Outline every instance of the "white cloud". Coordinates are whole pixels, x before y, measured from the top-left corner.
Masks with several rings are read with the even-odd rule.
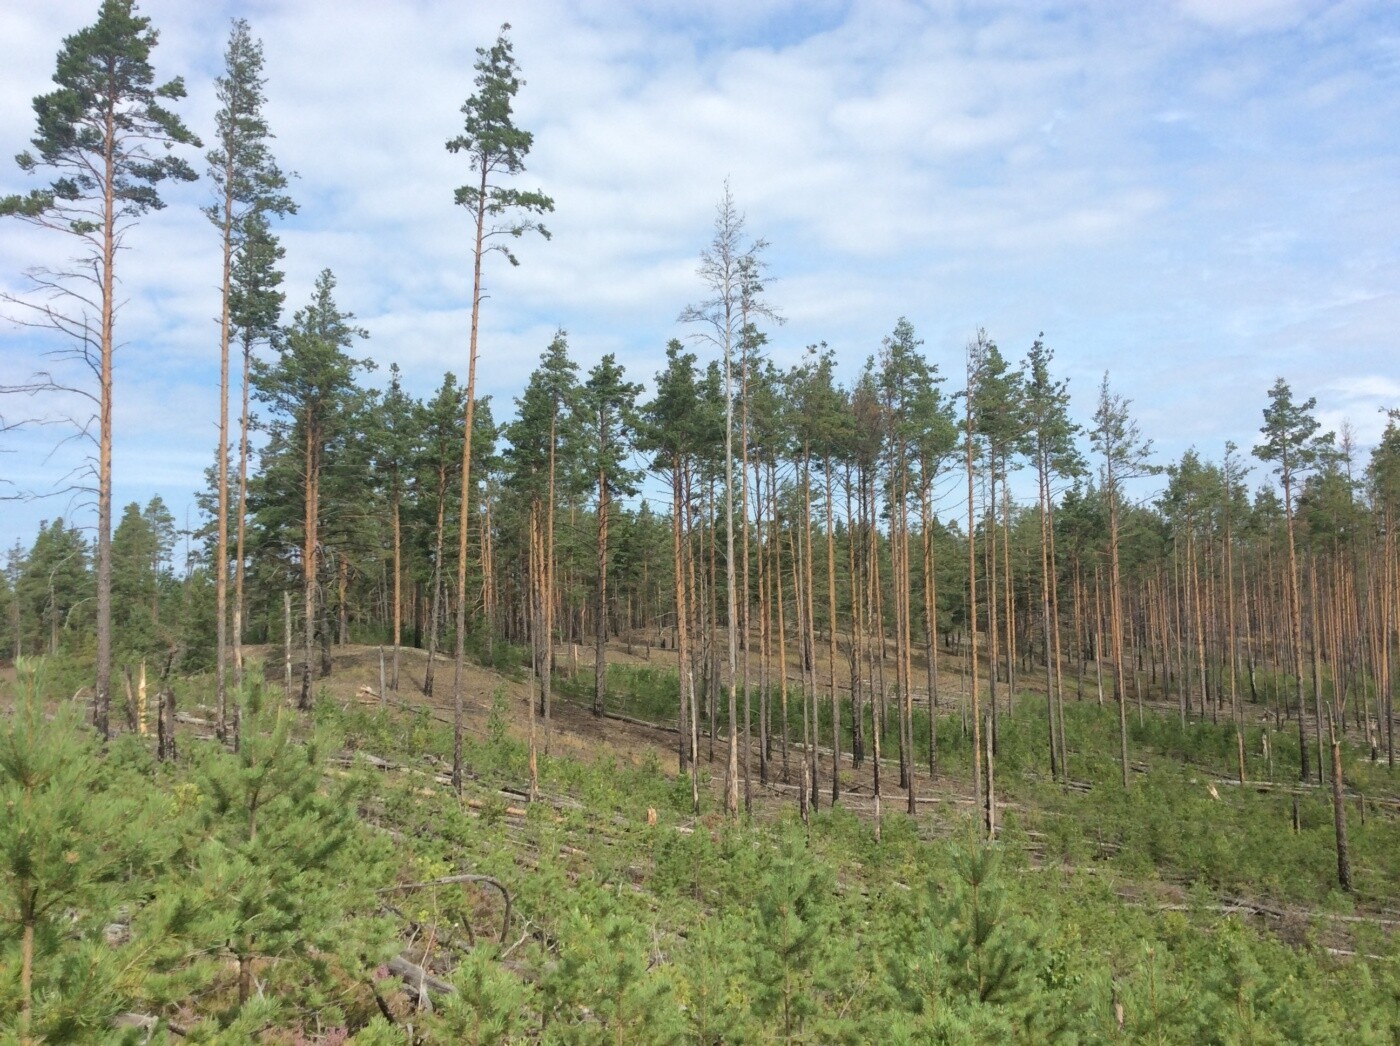
[[[1187,16],[1211,27],[1248,30],[1277,29],[1296,23],[1307,11],[1309,5],[1301,0],[1179,0],[1179,9]]]
[[[841,3],[602,4],[582,0],[384,5],[363,0],[226,0],[221,7],[149,0],[141,6],[161,31],[157,75],[184,74],[192,95],[180,109],[194,128],[206,130],[230,15],[246,15],[266,46],[269,119],[303,213],[285,224],[288,315],[306,301],[320,268],[336,271],[338,300],[368,329],[380,385],[396,360],[415,394],[431,393],[446,368],[465,375],[471,222],[450,200],[469,172],[443,145],[458,130],[475,54],[507,19],[526,82],[516,112],[536,141],[520,184],[554,195],[553,241],[520,240],[520,269],[489,259],[479,378],[502,420],[556,326],[566,327],[582,370],[612,350],[639,381],[651,379],[681,307],[703,294],[694,271],[726,176],[754,234],[771,241],[772,299],[791,322],[771,335],[775,357],[789,363],[806,343],[828,340],[851,375],[901,314],[916,322],[930,356],[956,379],[964,342],[980,324],[1017,356],[1044,329],[1085,413],[1104,368],[1137,404],[1164,453],[1251,439],[1267,385],[1281,368],[1337,411],[1368,410],[1373,401],[1347,395],[1393,366],[1388,346],[1400,324],[1400,252],[1389,233],[1400,218],[1391,185],[1400,119],[1396,48],[1381,0],[1324,8],[1297,0],[1184,0],[1173,8],[1132,5]],[[141,501],[157,476],[173,504],[197,486],[211,450],[218,243],[197,209],[208,188],[170,189],[170,207],[135,228],[120,270],[130,301],[120,320],[118,480]],[[66,0],[0,11],[8,61],[0,67],[0,157],[25,147],[33,131],[28,99],[46,89],[60,38],[92,19],[91,0]],[[0,288],[17,288],[22,267],[68,250],[9,223],[0,230]],[[0,323],[0,378],[33,363],[29,342]],[[7,513],[0,540],[33,533],[23,512]],[[0,193],[36,182],[0,165]]]

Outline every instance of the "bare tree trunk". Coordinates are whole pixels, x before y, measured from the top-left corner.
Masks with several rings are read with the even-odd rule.
[[[834,523],[835,518],[832,462],[829,454],[825,459],[827,600],[828,640],[828,684],[832,722],[832,780],[831,799],[833,806],[839,801],[840,791],[841,734],[841,715],[839,693],[836,680],[837,662],[837,604]]]
[[[338,631],[338,644],[343,646],[349,644],[348,597],[348,560],[345,555],[339,555],[337,565]]]
[[[541,595],[543,611],[542,631],[539,648],[541,652],[540,681],[540,707],[542,718],[545,754],[549,755],[551,747],[552,682],[553,670],[554,642],[555,545],[554,532],[556,508],[557,418],[551,417],[548,474],[547,503],[544,507],[544,536],[543,559],[540,565],[544,585]]]
[[[1018,633],[1015,611],[1014,586],[1010,548],[1011,526],[1011,507],[1009,482],[1002,483],[1002,497],[1003,505],[1002,516],[1003,586],[1005,604],[1007,684],[1007,713],[1013,714],[1016,692],[1016,663],[1018,647]]]
[[[1055,690],[1054,667],[1056,654],[1051,615],[1051,587],[1049,483],[1043,452],[1037,455],[1040,535],[1041,539],[1041,613],[1045,647],[1046,687],[1046,705],[1051,775],[1053,781],[1062,776],[1058,755],[1057,726],[1055,710]]]
[[[982,808],[983,778],[982,753],[982,729],[978,674],[977,645],[977,565],[975,531],[976,515],[975,481],[973,432],[974,428],[973,412],[969,402],[966,419],[966,458],[968,525],[967,533],[969,584],[968,623],[970,646],[968,658],[973,722],[974,806],[980,812]],[[967,389],[970,402],[974,387],[974,360],[969,352]],[[984,822],[987,831],[991,828]]]
[[[400,496],[396,488],[391,509],[391,515],[393,550],[392,554],[393,562],[393,639],[391,669],[389,685],[394,691],[398,691],[401,658],[402,618],[402,537]]]
[[[731,608],[731,613],[740,614],[743,660],[742,667],[743,709],[743,786],[745,811],[752,811],[752,698],[750,674],[751,618],[750,559],[748,426],[749,410],[748,355],[745,351],[741,364],[740,506],[742,555],[740,584],[742,589],[742,598],[736,607]]]
[[[529,607],[532,683],[540,685],[540,637],[544,617],[541,578],[545,571],[538,502],[531,502],[529,518],[529,582],[527,586]],[[528,753],[531,802],[535,798],[538,787],[538,745],[536,697],[534,693],[527,693],[528,717]]]
[[[724,361],[726,415],[725,420],[725,480],[726,602],[726,635],[728,678],[727,694],[728,734],[725,788],[726,812],[735,817],[739,809],[739,772],[738,745],[740,733],[737,703],[738,662],[738,638],[737,621],[739,614],[736,580],[734,511],[733,400],[731,346],[726,339]]]
[[[780,703],[781,741],[781,752],[784,782],[790,782],[789,747],[789,717],[785,605],[782,577],[781,519],[777,500],[778,496],[774,463],[770,463],[770,477],[769,488],[773,506],[772,513],[773,577],[777,617],[778,680]]]
[[[1288,588],[1295,690],[1298,719],[1298,731],[1300,754],[1300,776],[1303,781],[1310,780],[1308,745],[1304,723],[1306,718],[1302,671],[1303,663],[1302,613],[1299,569],[1294,534],[1291,473],[1285,465],[1282,476],[1285,499],[1285,517],[1288,554]]]
[[[988,457],[987,522],[987,541],[984,553],[987,575],[988,660],[990,751],[997,752],[999,743],[998,690],[1000,667],[1000,636],[997,547],[997,463],[994,452],[989,449]]]
[[[290,701],[292,688],[292,633],[291,595],[289,591],[284,591],[284,699]]]
[[[308,711],[312,708],[311,686],[313,643],[316,615],[317,558],[319,553],[318,529],[319,499],[319,449],[315,437],[315,427],[308,418],[306,440],[306,466],[304,510],[303,585],[303,651],[302,682],[298,705],[299,710]]]
[[[694,754],[690,747],[690,696],[688,683],[690,679],[689,650],[687,622],[688,606],[683,548],[684,517],[682,463],[677,456],[672,462],[672,542],[674,595],[676,619],[676,643],[679,710],[678,715],[679,739],[678,763],[680,772],[685,773]],[[698,804],[698,793],[693,797]]]
[[[606,599],[609,500],[605,473],[599,472],[598,483],[597,583],[595,607],[595,676],[594,716],[601,716],[604,711],[604,699],[607,687],[607,656],[606,652],[607,630],[607,608]]]
[[[490,164],[481,163],[474,214],[473,289],[470,325],[467,380],[465,388],[464,423],[461,475],[461,504],[459,520],[453,694],[453,747],[452,782],[454,791],[460,796],[464,783],[463,751],[464,735],[464,693],[467,590],[468,535],[470,514],[471,464],[482,289],[482,263],[484,258]]]
[[[770,574],[764,536],[764,522],[763,463],[761,459],[755,463],[754,473],[755,533],[758,541],[757,558],[757,581],[759,592],[760,665],[759,672],[759,775],[761,783],[767,784],[770,778],[771,745],[770,692],[772,681],[772,608]]]
[[[230,353],[230,304],[233,246],[233,171],[226,169],[224,197],[222,201],[222,240],[220,342],[219,436],[216,460],[217,486],[215,578],[216,628],[216,733],[221,741],[227,738],[228,629],[228,539],[229,493],[228,473]],[[231,155],[226,161],[231,169],[233,161]]]
[[[235,690],[242,688],[244,667],[242,645],[245,596],[245,552],[246,532],[250,415],[250,391],[251,345],[245,342],[243,349],[237,510],[236,515],[236,546],[234,570],[234,593],[232,609],[231,647]]]
[[[928,747],[928,762],[930,778],[936,777],[937,767],[939,659],[937,645],[937,604],[930,496],[930,471],[926,462],[920,490],[923,573],[924,641],[927,670],[929,728]]]
[[[1108,486],[1110,570],[1110,624],[1113,648],[1115,697],[1118,703],[1120,734],[1120,750],[1123,788],[1129,788],[1129,771],[1128,738],[1126,712],[1126,699],[1123,658],[1121,573],[1119,551],[1119,518],[1118,493],[1115,479],[1110,475]]]
[[[432,592],[423,693],[427,696],[432,696],[435,681],[438,644],[442,629],[443,615],[441,611],[441,603],[443,591],[442,568],[445,534],[446,473],[444,469],[439,469],[439,477],[434,544],[434,563],[431,578]]]
[[[111,545],[112,529],[112,417],[115,292],[114,268],[117,240],[115,127],[113,107],[106,107],[103,185],[104,198],[102,227],[100,334],[99,389],[99,454],[97,479],[98,523],[96,557],[96,656],[93,716],[96,729],[104,742],[110,737],[109,717],[112,663]]]
[[[847,466],[844,479],[848,541],[848,566],[849,574],[848,595],[850,602],[850,665],[852,720],[852,758],[854,767],[860,767],[864,760],[864,731],[862,693],[860,667],[863,654],[863,631],[865,627],[862,610],[862,587],[859,582],[857,547],[857,535],[860,531],[852,507],[852,477]]]

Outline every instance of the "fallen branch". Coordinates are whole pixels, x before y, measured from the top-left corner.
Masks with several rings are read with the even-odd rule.
[[[677,727],[627,716],[620,713],[604,711],[603,718],[610,719],[643,728],[679,734],[679,730]]]
[[[512,911],[512,901],[508,890],[500,881],[491,876],[480,874],[459,874],[422,882],[403,884],[384,888],[376,891],[381,894],[388,893],[406,893],[442,885],[481,883],[494,887],[501,893],[504,901],[504,911],[503,924],[499,943],[505,944],[509,933]]]
[[[148,1037],[162,1026],[173,1034],[182,1038],[188,1036],[189,1031],[187,1027],[153,1015],[128,1012],[119,1015],[111,1020],[112,1026],[119,1029],[126,1028],[139,1028],[146,1031]]]
[[[391,958],[386,965],[390,972],[399,977],[419,991],[420,1003],[426,996],[426,990],[441,994],[453,994],[456,988],[449,982],[430,973],[422,967],[402,955]],[[431,1009],[430,1005],[425,1008]]]

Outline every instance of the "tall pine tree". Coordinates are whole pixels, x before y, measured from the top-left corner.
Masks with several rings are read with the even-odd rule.
[[[0,215],[14,215],[39,226],[77,237],[82,253],[80,266],[56,278],[50,275],[42,286],[71,301],[63,286],[78,281],[92,285],[90,294],[76,296],[92,301],[96,316],[62,316],[46,303],[38,307],[40,319],[73,341],[72,356],[97,374],[97,428],[96,653],[94,723],[105,739],[109,734],[112,658],[112,437],[117,255],[138,218],[164,205],[156,187],[165,180],[194,181],[196,172],[171,147],[201,145],[166,103],[186,95],[181,77],[157,86],[149,59],[159,37],[147,18],[137,14],[134,0],[103,0],[95,23],[66,38],[58,56],[54,91],[34,99],[38,128],[32,143],[37,153],[21,152],[16,161],[25,172],[51,168],[56,179],[46,188],[0,199]]]
[[[467,155],[474,180],[456,189],[453,200],[471,214],[474,229],[472,298],[461,481],[463,509],[459,527],[456,646],[454,664],[454,715],[453,788],[462,791],[463,694],[466,622],[467,551],[476,378],[483,283],[483,262],[486,254],[498,250],[513,265],[519,264],[508,243],[534,230],[549,239],[549,232],[534,216],[553,210],[553,200],[541,192],[510,188],[504,181],[524,172],[524,160],[534,142],[532,134],[515,126],[512,109],[514,97],[522,85],[505,24],[491,49],[477,48],[476,91],[460,108],[464,118],[463,132],[445,143],[450,153]]]
[[[225,54],[225,74],[216,79],[216,93],[221,105],[216,117],[215,147],[208,153],[209,174],[217,197],[204,211],[220,232],[222,259],[220,332],[220,386],[219,435],[216,466],[217,486],[215,585],[216,589],[216,731],[222,736],[226,733],[228,596],[229,444],[229,359],[233,325],[234,271],[236,257],[249,249],[249,236],[260,234],[260,223],[248,224],[251,215],[287,214],[296,208],[285,192],[286,179],[269,151],[270,131],[261,111],[265,100],[262,45],[252,37],[246,20],[234,20]]]

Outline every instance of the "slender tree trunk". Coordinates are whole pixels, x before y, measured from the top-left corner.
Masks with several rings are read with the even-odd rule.
[[[706,484],[702,525],[701,544],[707,568],[703,573],[702,582],[705,595],[699,611],[705,615],[702,626],[706,709],[708,732],[708,762],[714,763],[714,748],[717,729],[717,689],[719,685],[719,656],[717,649],[718,612],[716,516],[713,479]]]
[[[1300,755],[1300,778],[1304,781],[1310,780],[1308,745],[1305,726],[1306,714],[1302,671],[1303,661],[1302,615],[1300,581],[1294,533],[1291,471],[1285,461],[1282,476],[1285,499],[1285,516],[1288,556],[1288,591],[1296,703],[1298,719],[1298,732]]]
[[[1004,481],[1002,485],[1002,520],[1003,586],[1005,606],[1006,637],[1005,641],[1007,673],[1007,713],[1013,715],[1016,692],[1016,664],[1019,641],[1015,609],[1014,586],[1010,547],[1011,529],[1011,507],[1009,482]]]
[[[488,659],[493,658],[495,636],[500,624],[498,614],[498,604],[495,573],[493,505],[495,493],[489,480],[485,485],[479,539],[482,576],[482,618],[485,629]]]
[[[312,707],[311,684],[313,643],[316,615],[317,558],[319,554],[318,527],[319,503],[319,446],[314,425],[308,417],[305,450],[306,470],[304,504],[303,586],[304,642],[301,691],[298,702],[299,711],[309,711]]]
[[[743,596],[731,611],[740,615],[743,660],[741,681],[743,692],[743,781],[744,807],[746,811],[752,811],[752,698],[750,674],[750,657],[752,604],[750,582],[749,477],[748,434],[749,408],[748,354],[746,350],[741,357],[740,509],[742,554],[740,586]]]
[[[836,631],[838,617],[837,608],[836,569],[834,526],[835,515],[832,459],[828,454],[824,460],[826,504],[826,545],[828,645],[828,684],[832,724],[832,780],[831,799],[834,806],[840,799],[841,719],[840,701],[836,678],[838,653]]]
[[[555,631],[554,627],[555,563],[556,472],[557,460],[557,415],[551,418],[549,442],[547,501],[544,507],[544,534],[543,559],[541,564],[543,621],[539,647],[541,660],[540,697],[544,752],[547,756],[551,751],[552,685]]]
[[[1113,647],[1115,696],[1118,703],[1120,734],[1120,750],[1123,788],[1129,788],[1129,760],[1123,656],[1122,621],[1121,572],[1119,550],[1118,495],[1115,478],[1109,477],[1110,489],[1108,493],[1109,509],[1110,579],[1110,624]]]
[[[337,565],[337,594],[338,604],[337,608],[338,626],[337,641],[339,645],[347,645],[349,641],[348,594],[349,581],[348,576],[349,565],[348,560],[344,555],[339,555]]]
[[[819,714],[816,679],[814,604],[814,577],[812,543],[811,464],[810,449],[804,445],[802,466],[804,507],[803,511],[801,559],[802,567],[801,591],[804,605],[804,648],[803,653],[805,698],[811,730],[808,751],[810,801],[815,809],[819,804],[819,760],[818,747],[820,743]]]
[[[734,509],[733,400],[731,346],[726,338],[724,357],[724,372],[726,411],[725,422],[725,497],[724,501],[726,553],[726,618],[728,685],[727,689],[728,735],[725,792],[726,811],[731,816],[737,815],[739,808],[739,771],[738,748],[740,732],[737,701],[738,663],[738,633],[737,628],[739,612],[736,581]]]
[[[424,684],[424,695],[432,696],[434,686],[439,639],[441,635],[444,616],[441,609],[443,589],[442,568],[445,534],[446,472],[439,468],[439,475],[436,520],[434,532],[434,563],[431,578],[432,590]]]
[[[1318,772],[1320,783],[1327,784],[1327,772],[1322,760],[1321,745],[1322,741],[1321,718],[1322,696],[1322,687],[1320,657],[1320,646],[1322,639],[1320,633],[1317,585],[1317,564],[1315,555],[1310,558],[1308,566],[1309,601],[1308,642],[1311,674],[1313,686],[1314,707],[1316,711],[1318,731]]]
[[[853,511],[852,498],[852,479],[848,465],[844,478],[848,540],[847,544],[849,577],[848,594],[850,605],[850,665],[852,720],[852,763],[858,769],[864,762],[864,729],[860,667],[863,654],[863,630],[865,626],[861,606],[861,589],[858,576],[857,535],[860,531]]]
[[[764,518],[763,463],[761,458],[755,462],[754,473],[755,536],[757,540],[757,581],[759,592],[760,663],[759,676],[759,780],[766,785],[770,778],[772,750],[771,723],[770,719],[772,674],[772,601],[767,546],[772,543],[764,540]]]
[[[1239,784],[1244,785],[1246,774],[1244,734],[1242,710],[1239,704],[1237,682],[1238,642],[1235,606],[1235,595],[1230,507],[1232,494],[1230,484],[1227,458],[1223,544],[1226,600],[1225,612],[1230,710],[1236,733]]]
[[[1050,616],[1052,629],[1054,674],[1054,698],[1060,747],[1060,766],[1063,779],[1069,780],[1067,753],[1067,743],[1064,714],[1064,702],[1063,659],[1060,615],[1053,520],[1051,515],[1048,532],[1049,541],[1050,589]]]
[[[389,688],[395,691],[399,689],[399,679],[401,656],[402,618],[402,549],[401,498],[397,477],[395,480],[391,510],[393,574],[392,608],[393,620],[393,645]]]
[[[967,414],[965,438],[967,488],[968,528],[967,532],[969,585],[968,622],[970,645],[968,657],[973,727],[973,764],[974,806],[981,815],[983,786],[981,709],[979,692],[977,646],[977,569],[975,530],[976,514],[974,451],[974,427],[973,412],[969,403]],[[974,374],[972,358],[968,358],[968,399],[971,400],[974,386]],[[984,822],[984,831],[991,827]]]
[[[700,770],[699,756],[700,738],[700,699],[695,680],[695,662],[697,651],[693,642],[686,661],[686,686],[690,696],[690,737],[692,794],[695,811],[699,812],[699,792]],[[702,620],[701,601],[697,584],[697,568],[696,563],[698,556],[690,529],[688,514],[683,532],[686,576],[688,580],[686,615],[691,626]],[[684,500],[688,512],[692,494],[688,471],[684,478],[685,485]]]
[[[245,341],[243,346],[238,487],[236,522],[236,546],[234,570],[234,594],[232,608],[231,646],[235,691],[242,688],[244,667],[242,646],[245,603],[245,559],[248,477],[250,414],[250,378],[252,347],[250,341]]]
[[[785,603],[782,578],[781,515],[779,510],[775,463],[770,463],[770,495],[772,502],[773,583],[775,588],[775,603],[777,615],[776,640],[778,655],[778,681],[780,704],[781,742],[781,752],[784,782],[790,782],[789,747],[789,716]]]
[[[453,708],[453,759],[451,779],[454,791],[460,796],[463,788],[464,696],[468,534],[470,513],[471,463],[482,288],[482,266],[487,213],[489,164],[482,163],[474,216],[473,289],[470,325],[467,381],[465,389],[464,426],[461,477],[461,503],[458,540],[456,621],[454,653]]]
[[[219,432],[216,460],[217,478],[217,499],[215,584],[216,620],[216,732],[221,741],[227,738],[228,624],[228,540],[229,492],[228,473],[230,354],[230,298],[232,279],[233,171],[226,168],[222,223],[222,255],[221,278]]]
[[[922,543],[924,641],[927,670],[929,728],[928,745],[928,762],[930,778],[937,777],[937,766],[939,662],[937,644],[937,601],[932,527],[931,494],[931,470],[925,461],[920,492]]]
[[[680,741],[679,768],[682,773],[691,768],[692,802],[693,812],[699,813],[698,762],[695,749],[695,701],[689,637],[689,599],[686,582],[686,562],[685,517],[683,461],[677,454],[673,459],[672,488],[672,523],[674,580],[676,611],[676,643],[680,708],[679,713]]]
[[[997,548],[997,460],[993,451],[989,449],[988,457],[987,520],[987,541],[984,553],[987,575],[988,662],[990,749],[993,753],[999,751],[998,688],[1000,669],[1000,635]]]
[[[93,715],[95,728],[105,743],[110,737],[109,719],[112,664],[112,565],[111,561],[112,499],[112,418],[115,293],[114,263],[117,246],[116,181],[116,130],[113,98],[105,108],[102,242],[101,271],[99,390],[98,521],[96,559],[96,659]]]
[[[1038,475],[1039,515],[1041,546],[1041,613],[1045,647],[1046,675],[1046,707],[1048,730],[1048,739],[1052,780],[1057,780],[1061,776],[1056,733],[1054,669],[1055,653],[1052,631],[1050,584],[1051,576],[1050,545],[1049,480],[1043,450],[1037,455]]]
[[[529,568],[530,581],[527,586],[529,605],[530,639],[532,648],[531,663],[533,681],[538,687],[541,681],[540,666],[540,633],[543,627],[544,615],[543,586],[541,580],[545,570],[538,500],[531,502],[529,518],[530,563]],[[530,692],[527,696],[530,793],[533,802],[537,789],[538,773],[538,744],[536,695]]]
[[[598,479],[597,588],[595,606],[595,692],[593,713],[597,716],[603,715],[606,689],[607,659],[606,651],[607,631],[607,608],[606,599],[609,499],[605,474],[600,471]]]

